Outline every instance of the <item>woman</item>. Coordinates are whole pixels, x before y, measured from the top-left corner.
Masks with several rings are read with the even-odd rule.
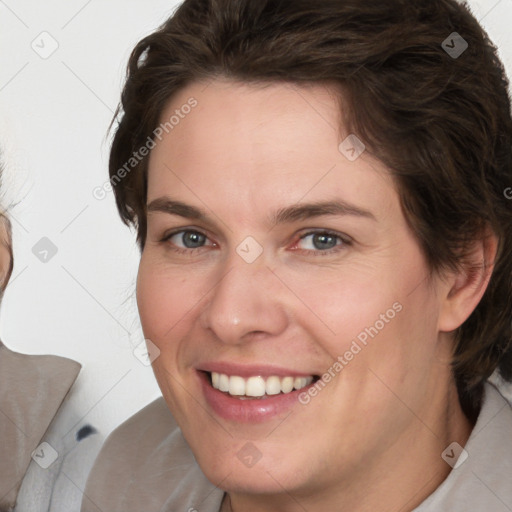
[[[0,342],[0,512],[70,512],[79,509],[86,477],[101,443],[95,429],[83,421],[70,398],[72,387],[80,371],[80,366],[77,362],[61,357],[49,355],[28,355],[12,351]],[[3,294],[13,269],[13,259],[11,225],[6,212],[2,210],[0,214],[0,298]]]
[[[82,510],[238,512],[252,511],[391,510],[505,511],[511,509],[512,411],[501,392],[486,379],[497,369],[506,380],[512,378],[511,347],[512,208],[502,193],[512,181],[512,124],[506,77],[495,50],[467,8],[453,0],[331,1],[187,0],[158,31],[139,42],[131,56],[110,161],[111,182],[123,222],[135,225],[142,253],[137,284],[138,307],[154,371],[165,401],[155,401],[110,436],[89,478]]]

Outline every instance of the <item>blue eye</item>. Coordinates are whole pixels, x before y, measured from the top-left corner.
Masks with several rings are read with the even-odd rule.
[[[341,245],[349,245],[349,242],[345,241],[338,235],[327,232],[316,232],[312,233],[309,233],[301,237],[297,244],[297,248],[300,249],[310,251],[320,251],[324,252],[332,250]]]
[[[307,233],[301,236],[293,248],[293,249],[316,255],[327,255],[342,250],[347,246],[351,245],[351,240],[344,238],[340,235],[326,231],[316,231]],[[183,229],[166,235],[161,242],[170,243],[174,251],[185,254],[185,253],[192,254],[197,250],[208,247],[213,248],[218,247],[206,235],[198,231],[190,229]]]
[[[168,237],[165,238],[176,246],[180,248],[189,249],[194,249],[199,248],[204,246],[207,240],[206,236],[200,232],[187,230],[183,230],[172,234]]]

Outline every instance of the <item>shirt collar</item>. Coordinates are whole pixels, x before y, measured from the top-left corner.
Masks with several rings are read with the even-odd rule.
[[[20,485],[31,459],[32,452],[36,449],[69,390],[76,379],[81,367],[79,363],[62,357],[46,355],[26,355],[11,351],[0,342],[0,508],[14,505]]]

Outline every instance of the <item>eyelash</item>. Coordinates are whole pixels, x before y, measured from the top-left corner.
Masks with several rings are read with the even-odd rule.
[[[324,250],[292,249],[294,251],[301,251],[316,256],[324,256],[339,252],[345,248],[352,245],[352,240],[347,236],[342,236],[341,234],[327,230],[310,230],[301,235],[298,240],[294,244],[294,246],[309,236],[320,235],[326,235],[330,237],[336,237],[342,244],[338,244],[332,248]],[[163,238],[159,241],[162,243],[168,243],[171,238],[179,234],[192,233],[198,234],[205,237],[208,239],[207,235],[198,230],[192,229],[179,229],[163,236]],[[206,246],[202,246],[197,248],[184,248],[173,245],[172,250],[178,254],[191,255],[199,249],[202,249]],[[217,246],[213,243],[213,247]]]
[[[312,230],[304,232],[294,244],[294,246],[298,244],[301,241],[310,236],[319,235],[324,235],[338,239],[337,241],[341,242],[341,244],[337,244],[332,248],[324,250],[316,249],[318,250],[304,249],[291,249],[297,251],[301,251],[308,254],[315,256],[328,256],[339,252],[343,250],[347,247],[352,245],[352,240],[348,236],[344,236],[338,233],[328,230],[324,230],[320,229],[318,230]]]

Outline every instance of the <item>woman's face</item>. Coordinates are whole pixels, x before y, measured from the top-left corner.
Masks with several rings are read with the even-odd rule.
[[[340,127],[338,102],[327,88],[274,84],[264,87],[217,80],[207,85],[194,82],[174,97],[162,116],[162,122],[177,117],[150,154],[148,185],[148,233],[138,275],[137,296],[144,334],[161,352],[152,364],[161,390],[205,474],[224,489],[246,493],[313,492],[362,476],[379,460],[399,450],[404,453],[428,430],[435,432],[440,415],[438,408],[449,382],[448,348],[439,342],[438,324],[443,283],[435,277],[429,282],[426,262],[401,210],[396,189],[384,166],[353,145]]]

